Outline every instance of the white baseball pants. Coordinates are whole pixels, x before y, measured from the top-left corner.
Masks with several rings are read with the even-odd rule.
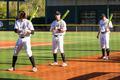
[[[101,32],[100,37],[100,44],[102,49],[108,49],[109,47],[109,40],[110,32],[107,32],[103,34]]]
[[[53,34],[52,45],[52,49],[53,53],[57,53],[58,51],[58,50],[62,53],[64,53],[64,45],[63,47],[64,42],[64,40],[63,42],[64,36],[62,35],[58,35],[56,38]]]
[[[19,38],[17,41],[14,51],[14,56],[17,56],[24,45],[24,47],[28,56],[29,57],[31,57],[32,56],[31,45],[30,37],[26,37],[24,38]]]

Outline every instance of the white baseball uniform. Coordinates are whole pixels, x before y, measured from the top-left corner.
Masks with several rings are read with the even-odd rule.
[[[53,48],[52,49],[53,53],[57,53],[58,51],[58,50],[62,53],[64,53],[64,46],[63,48],[64,41],[64,37],[65,33],[66,32],[60,33],[57,29],[62,29],[65,31],[67,30],[65,21],[61,19],[60,21],[59,21],[56,20],[52,22],[51,26],[50,31],[53,29],[58,28],[51,33],[53,34],[51,35],[53,35],[52,40],[52,46]]]
[[[113,28],[112,22],[111,21],[109,22],[109,20],[107,19],[105,20],[100,20],[99,24],[100,32],[100,42],[101,48],[106,49],[110,48],[109,47],[109,41],[110,31],[107,31],[106,33],[106,28],[108,27],[110,28],[108,29]],[[109,23],[108,25],[108,21]]]
[[[17,41],[14,51],[14,56],[17,56],[19,52],[22,48],[24,46],[25,49],[28,56],[29,57],[33,56],[32,55],[31,46],[31,38],[30,40],[31,35],[32,34],[30,34],[26,36],[24,35],[24,31],[27,30],[34,30],[34,28],[32,24],[29,20],[25,19],[24,18],[21,22],[21,20],[17,20],[15,23],[15,25],[14,29],[18,29],[20,32],[19,34],[18,32],[19,38]]]

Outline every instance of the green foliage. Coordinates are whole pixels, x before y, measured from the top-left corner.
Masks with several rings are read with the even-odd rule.
[[[20,10],[24,10],[27,14],[29,16],[31,16],[34,11],[35,11],[35,7],[37,6],[41,6],[40,7],[38,11],[36,16],[34,17],[40,17],[45,16],[45,0],[25,0],[25,2],[20,2]],[[16,17],[17,15],[17,2],[9,2],[10,7],[9,5],[10,12],[9,14],[10,16],[11,17]],[[6,16],[6,9],[7,11],[6,6],[6,2],[4,1],[2,2],[1,0],[0,5],[0,18],[5,18]]]
[[[2,2],[0,2],[0,18],[5,18],[6,16],[6,5],[5,7],[6,3]]]

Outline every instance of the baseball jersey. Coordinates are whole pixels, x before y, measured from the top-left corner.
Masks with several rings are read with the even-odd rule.
[[[23,32],[26,30],[34,30],[34,28],[32,24],[29,20],[25,19],[21,20],[23,21],[19,20],[15,21],[15,24],[14,29],[17,29],[21,32],[17,34],[21,37],[26,37],[24,36],[23,36]],[[30,35],[32,34],[28,35],[28,36],[32,36]]]
[[[108,26],[108,24],[109,20],[107,19],[105,20],[100,20],[99,24],[100,30],[101,32],[105,32],[106,31],[106,27],[109,26],[109,28],[113,28],[113,26],[111,20]]]
[[[56,26],[58,29],[62,29],[66,31],[67,29],[65,21],[61,19],[60,21],[55,20],[55,21],[52,22],[50,30],[54,29]],[[54,30],[53,33],[53,35],[64,35],[65,33],[66,32],[60,33],[57,31],[59,30]]]

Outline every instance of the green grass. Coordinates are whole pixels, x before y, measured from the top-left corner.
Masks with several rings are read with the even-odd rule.
[[[99,41],[96,37],[97,33],[95,32],[67,32],[64,38],[65,44],[64,43],[65,52],[67,59],[68,59],[79,57],[86,56],[91,56],[99,54],[101,54],[99,43]],[[36,64],[49,64],[47,63],[52,62],[53,59],[51,51],[52,46],[38,46],[36,47],[32,47],[33,55],[35,56]],[[11,66],[12,57],[13,53],[13,48],[9,48],[11,49],[0,49],[0,70],[5,70]],[[32,36],[32,42],[51,42],[52,40],[52,34],[49,32],[36,32],[35,35]],[[113,32],[111,33],[110,46],[112,50],[119,50],[120,48],[120,33],[118,32]],[[19,55],[19,57],[17,63],[17,67],[21,67],[29,65],[31,65],[29,60],[25,52],[25,50],[22,50]],[[2,31],[4,32],[0,32],[0,37],[1,35],[0,41],[16,41],[18,36],[13,32],[6,32]],[[21,78],[26,79],[30,79],[30,77],[26,76],[22,77],[20,77],[24,75],[22,75],[8,74],[8,72],[2,72],[0,71],[0,78],[21,79]],[[61,59],[59,54],[58,58],[59,57],[58,59]],[[1,75],[5,75],[6,76],[1,76]],[[13,76],[8,76],[11,75]]]
[[[0,75],[0,80],[39,80],[41,79],[37,79],[30,77],[22,75],[14,74],[13,74],[6,72],[1,72]]]

